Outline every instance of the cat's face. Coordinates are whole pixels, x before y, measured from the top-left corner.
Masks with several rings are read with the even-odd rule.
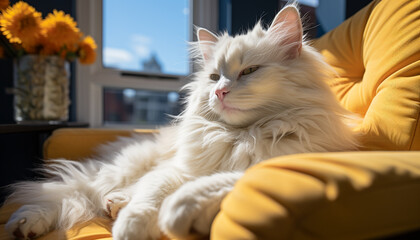
[[[204,29],[198,29],[198,36],[204,63],[203,70],[200,74],[200,80],[205,86],[207,97],[207,105],[213,113],[226,123],[237,126],[246,126],[275,111],[279,111],[282,105],[281,100],[282,89],[287,83],[287,62],[299,57],[302,44],[302,28],[298,11],[292,6],[281,11],[277,16],[268,30],[263,30],[259,23],[252,31],[246,34],[233,37],[226,34],[218,37]]]

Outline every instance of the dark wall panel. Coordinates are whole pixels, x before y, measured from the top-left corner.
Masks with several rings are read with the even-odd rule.
[[[237,34],[248,30],[249,29],[254,27],[258,20],[261,20],[264,25],[269,25],[274,18],[279,9],[279,5],[278,0],[266,0],[262,1],[248,0],[231,0],[232,7],[231,10],[231,24],[232,34]]]

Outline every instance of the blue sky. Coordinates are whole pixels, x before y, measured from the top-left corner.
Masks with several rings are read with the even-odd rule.
[[[188,0],[104,0],[103,59],[104,65],[108,67],[115,67],[127,70],[138,71],[142,70],[141,62],[145,59],[149,59],[151,54],[155,54],[162,65],[164,73],[173,74],[187,74],[189,70],[188,65],[187,43],[189,35],[189,20]]]

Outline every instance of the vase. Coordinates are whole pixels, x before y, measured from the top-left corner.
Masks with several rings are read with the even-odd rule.
[[[68,120],[68,108],[70,103],[69,96],[69,63],[58,56],[26,55],[16,59],[14,66],[14,111],[16,123],[30,123],[58,121],[59,122]]]

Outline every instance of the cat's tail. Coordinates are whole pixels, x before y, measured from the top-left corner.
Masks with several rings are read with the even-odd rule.
[[[87,221],[97,216],[102,214],[102,207],[101,198],[95,190],[93,185],[94,179],[101,166],[99,161],[90,160],[83,163],[66,160],[53,160],[48,162],[41,171],[48,179],[37,181],[30,181],[20,182],[10,186],[11,194],[4,204],[15,203],[24,204],[18,211],[13,214],[6,226],[7,230],[16,237],[19,235],[26,237],[30,234],[38,236],[53,229],[68,229],[77,223]]]

